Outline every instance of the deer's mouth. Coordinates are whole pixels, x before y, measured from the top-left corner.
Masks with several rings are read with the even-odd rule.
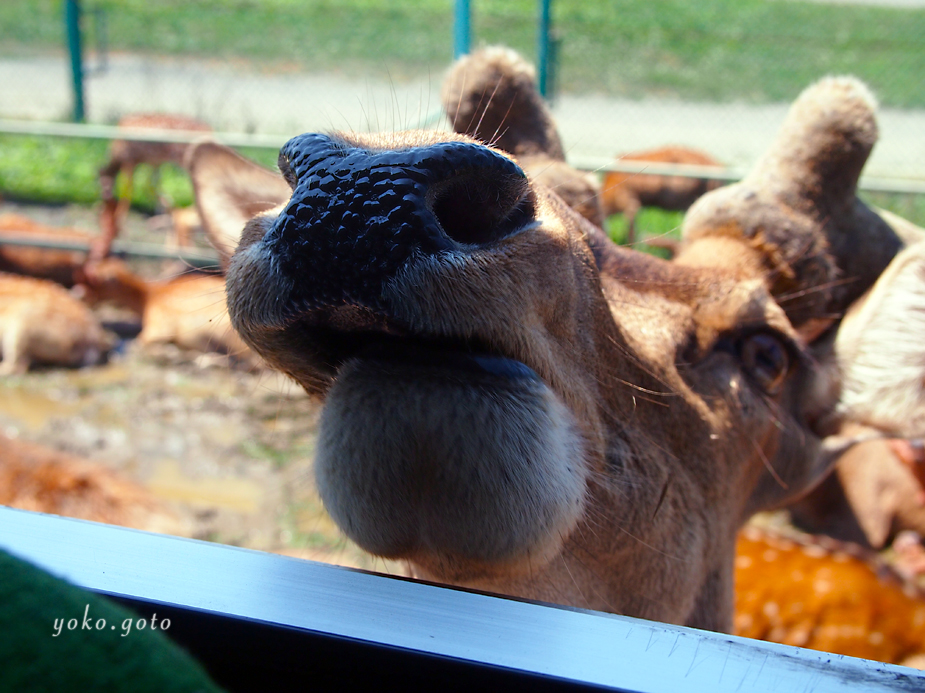
[[[287,330],[313,352],[316,365],[326,376],[335,377],[345,363],[353,359],[360,359],[395,367],[418,368],[430,371],[443,370],[460,378],[540,379],[535,371],[520,360],[499,353],[478,336],[460,337],[428,335],[415,332],[401,321],[359,306],[344,305],[305,311],[291,318]]]

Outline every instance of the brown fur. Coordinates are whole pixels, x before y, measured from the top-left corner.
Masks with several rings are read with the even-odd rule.
[[[872,554],[855,545],[796,535],[780,535],[749,526],[739,534],[736,555],[736,600],[735,631],[737,635],[890,663],[915,665],[925,654],[925,601],[921,591]]]
[[[0,350],[2,354],[0,374],[24,373],[32,364],[71,366],[86,366],[100,363],[114,343],[111,336],[104,331],[89,308],[58,285],[49,281],[0,273]]]
[[[83,278],[82,269],[88,253],[82,250],[69,250],[0,244],[0,271],[24,275],[51,280],[66,287],[71,287],[82,282]],[[16,214],[2,214],[0,218],[0,235],[23,240],[38,240],[62,243],[75,243],[88,246],[92,239],[92,235],[77,229],[46,226],[24,216]]]
[[[175,533],[179,527],[178,519],[145,489],[98,464],[35,444],[0,435],[0,505],[75,518],[154,531]]]
[[[775,142],[742,182],[720,188],[700,198],[687,213],[681,233],[687,247],[681,249],[676,261],[690,265],[711,266],[714,247],[692,242],[709,237],[729,237],[746,241],[743,252],[765,266],[768,286],[779,299],[795,327],[808,327],[810,319],[828,319],[833,324],[873,283],[904,244],[897,231],[856,197],[858,176],[878,136],[873,97],[864,85],[851,78],[829,77],[806,89],[793,105]]]
[[[565,202],[598,227],[603,227],[599,182],[594,177],[571,167],[565,161],[564,150],[552,116],[536,87],[534,69],[511,49],[491,46],[461,58],[454,64],[446,78],[442,90],[444,109],[455,131],[467,135],[512,154],[530,176],[558,194]]]
[[[720,186],[720,181],[699,178],[610,171],[604,176],[601,195],[601,203],[604,216],[621,213],[625,216],[627,224],[627,243],[635,243],[635,218],[642,206],[651,206],[680,211],[686,210],[703,194]],[[707,154],[690,148],[677,146],[666,146],[660,148],[620,155],[617,160],[648,162],[662,164],[721,167],[722,164]]]
[[[87,266],[88,286],[92,298],[97,301],[110,300],[130,308],[142,317],[142,330],[137,339],[142,346],[171,343],[182,348],[206,353],[217,352],[226,354],[246,365],[256,365],[257,358],[230,326],[224,297],[224,279],[221,275],[198,274],[183,275],[169,280],[147,281],[131,272],[124,262],[112,257]]]
[[[138,164],[149,164],[156,169],[168,162],[183,167],[189,144],[166,142],[134,140],[114,140],[110,147],[108,162],[99,170],[99,179],[103,204],[100,220],[101,234],[91,249],[92,259],[97,260],[107,256],[113,242],[120,230],[122,219],[127,212],[130,204],[133,176]],[[201,132],[211,132],[209,124],[182,115],[158,113],[140,113],[127,115],[119,120],[118,127]],[[126,178],[127,194],[122,201],[117,200],[115,193],[116,178],[121,173]]]
[[[808,345],[794,329],[837,308],[841,292],[793,309],[777,280],[785,268],[793,285],[825,291],[830,276],[791,255],[790,248],[826,248],[824,267],[856,267],[846,251],[882,264],[865,270],[855,287],[864,290],[887,263],[886,251],[864,252],[871,238],[854,225],[807,223],[768,230],[757,245],[746,223],[713,223],[701,213],[697,236],[686,241],[686,264],[667,262],[615,246],[553,194],[513,171],[500,151],[474,147],[466,136],[412,132],[296,138],[282,150],[280,167],[295,191],[289,204],[258,215],[247,223],[227,275],[229,310],[236,329],[273,366],[293,376],[307,391],[325,398],[316,463],[319,487],[328,510],[349,536],[375,554],[409,560],[423,577],[531,598],[716,629],[732,626],[734,545],[737,528],[754,512],[786,503],[818,480],[828,467],[820,450],[838,400],[831,371],[818,365],[832,360],[830,340]],[[366,196],[350,181],[372,181],[358,162],[368,155],[386,170],[410,172],[393,183],[412,207],[377,217],[388,188]],[[823,176],[820,199],[854,192]],[[868,150],[854,150],[841,165],[858,173]],[[830,112],[853,107],[839,91],[828,96]],[[402,230],[404,240],[382,241],[373,229],[389,236]],[[352,167],[341,173],[337,162],[349,154]],[[889,246],[886,233],[873,238]]]

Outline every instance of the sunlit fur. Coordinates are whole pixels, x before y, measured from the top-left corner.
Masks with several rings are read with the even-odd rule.
[[[898,254],[866,295],[852,306],[840,325],[834,345],[843,378],[839,414],[848,421],[841,435],[876,437],[884,436],[920,439],[925,427],[925,349],[921,340],[925,330],[925,243],[917,241]],[[925,535],[925,508],[922,485],[915,473],[923,464],[897,454],[896,445],[910,445],[906,442],[875,438],[846,451],[836,462],[835,473],[791,510],[802,526],[815,531],[828,533],[836,537],[882,548],[897,532],[909,529]]]

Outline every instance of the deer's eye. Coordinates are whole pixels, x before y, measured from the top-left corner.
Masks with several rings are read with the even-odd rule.
[[[781,389],[790,368],[791,359],[787,345],[780,339],[772,334],[764,333],[758,333],[742,338],[739,344],[739,353],[743,367],[762,389],[769,394],[777,394]]]

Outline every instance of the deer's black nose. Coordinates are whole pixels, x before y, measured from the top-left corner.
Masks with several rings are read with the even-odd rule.
[[[307,134],[292,139],[282,148],[278,165],[294,190],[290,201],[266,238],[279,261],[280,269],[298,285],[303,302],[320,306],[355,302],[374,309],[378,308],[382,287],[412,256],[448,252],[469,252],[511,236],[533,219],[533,199],[525,174],[513,161],[479,144],[450,141],[421,148],[386,151],[346,147],[327,135]]]

